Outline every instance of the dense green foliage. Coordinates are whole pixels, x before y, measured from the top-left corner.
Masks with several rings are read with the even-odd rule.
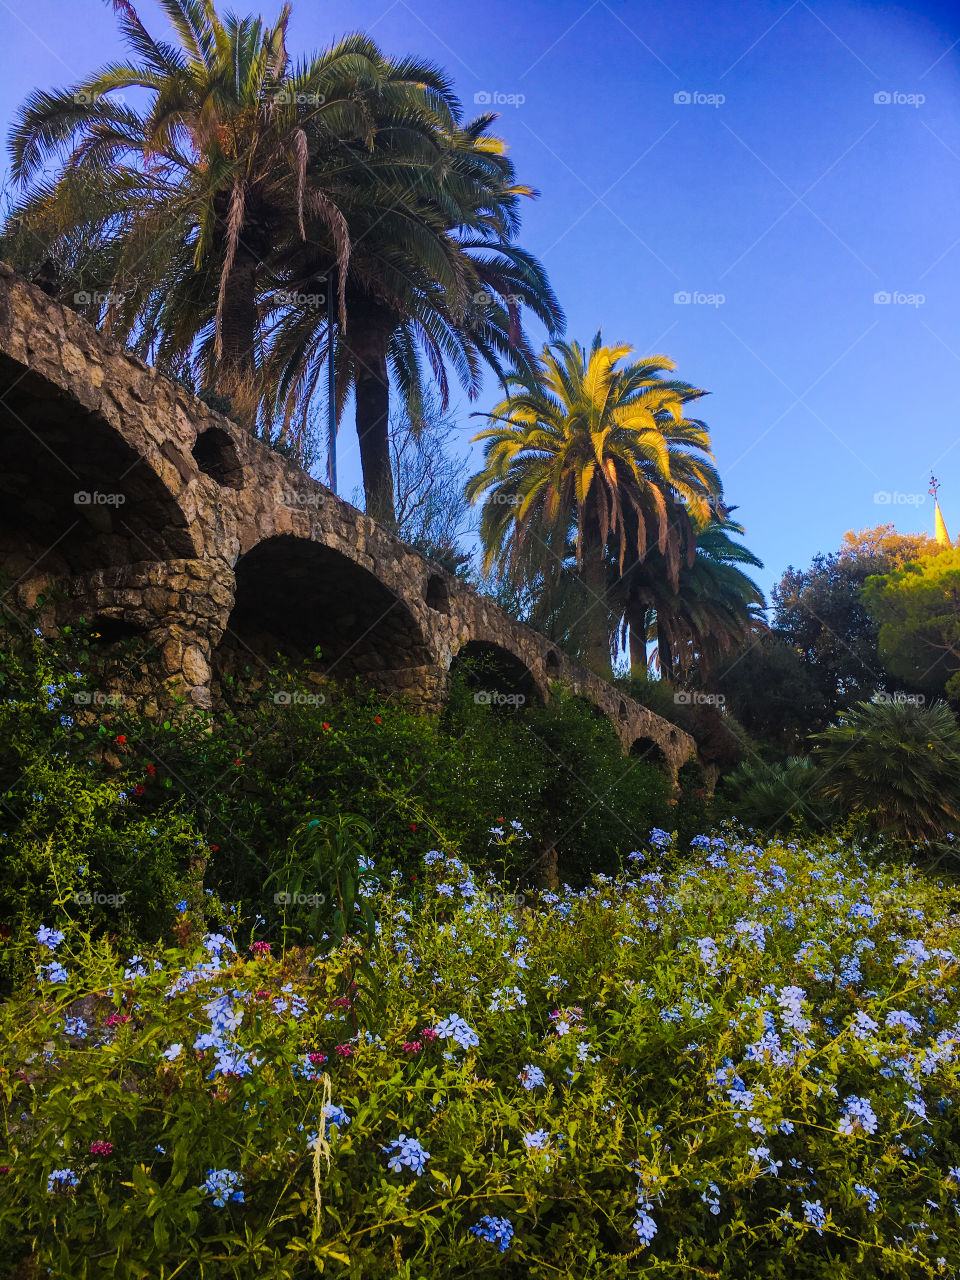
[[[272,955],[245,919],[207,935],[196,909],[180,917],[180,946],[129,953],[41,932],[39,988],[0,1010],[0,1061],[5,1134],[0,1181],[0,1250],[21,1273],[76,1279],[193,1276],[297,1280],[318,1274],[357,1278],[576,1276],[591,1280],[635,1276],[848,1280],[868,1274],[887,1280],[954,1274],[960,1263],[960,1100],[958,936],[951,897],[913,874],[886,870],[835,840],[765,848],[705,837],[678,859],[655,831],[645,857],[661,867],[646,874],[639,852],[626,879],[601,879],[582,892],[515,899],[453,859],[430,853],[414,890],[388,886],[368,897],[379,928],[374,941]],[[357,982],[359,957],[369,958],[373,976]]]
[[[705,803],[695,779],[686,789],[678,816],[671,803],[669,780],[657,764],[625,757],[611,727],[590,705],[562,695],[513,715],[476,701],[464,671],[439,722],[361,691],[310,682],[306,669],[278,668],[271,681],[254,691],[234,689],[235,711],[209,716],[184,712],[164,722],[141,717],[126,706],[98,703],[103,658],[77,629],[56,642],[8,632],[0,656],[0,762],[5,820],[0,838],[0,906],[16,941],[21,941],[59,905],[67,904],[75,926],[108,930],[130,940],[161,937],[168,929],[172,904],[183,896],[197,905],[204,889],[267,918],[268,937],[279,937],[280,919],[266,881],[288,857],[291,838],[304,822],[348,813],[370,824],[386,866],[409,873],[429,844],[456,849],[473,864],[490,857],[491,827],[508,815],[525,833],[496,852],[501,873],[524,885],[548,879],[556,861],[560,876],[578,885],[597,869],[611,871],[652,825],[670,823],[691,832],[702,819]]]
[[[945,694],[960,705],[960,548],[941,552],[907,564],[887,575],[869,578],[864,591],[865,603],[879,629],[879,652],[891,672],[911,686],[938,694]]]

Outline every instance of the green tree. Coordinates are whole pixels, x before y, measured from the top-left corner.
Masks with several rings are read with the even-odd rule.
[[[819,699],[828,709],[828,717],[868,696],[888,682],[888,674],[878,650],[878,629],[867,608],[861,591],[870,576],[888,573],[906,562],[936,551],[936,543],[922,535],[900,535],[889,525],[846,535],[839,553],[816,556],[808,570],[788,569],[773,590],[772,626],[785,643],[794,649],[817,682]],[[823,728],[823,721],[810,727]]]
[[[940,701],[928,707],[918,700],[862,702],[814,739],[822,769],[823,794],[839,802],[844,814],[869,814],[879,830],[904,841],[935,840],[952,831],[960,818],[960,726],[947,704]]]
[[[558,580],[571,553],[585,590],[586,660],[597,672],[611,674],[608,554],[614,557],[621,573],[628,555],[642,558],[650,547],[659,550],[668,574],[678,574],[681,545],[678,524],[669,520],[670,507],[682,502],[705,519],[711,497],[720,493],[720,481],[711,459],[709,435],[703,423],[685,418],[684,405],[706,394],[682,382],[665,380],[662,375],[673,371],[676,365],[663,355],[625,363],[633,349],[623,343],[605,347],[598,331],[589,352],[575,342],[548,345],[533,366],[513,372],[506,379],[507,397],[487,415],[491,425],[474,438],[485,441],[485,467],[468,483],[467,494],[472,502],[484,495],[480,527],[486,567],[499,562],[521,581],[543,573],[549,584]]]
[[[879,626],[879,649],[881,657],[890,672],[915,688],[945,693],[953,700],[960,700],[960,549],[946,550],[905,565],[887,575],[868,578],[864,593],[865,603],[875,624]]]

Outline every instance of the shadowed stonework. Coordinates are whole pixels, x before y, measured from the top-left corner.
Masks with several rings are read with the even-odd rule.
[[[311,661],[337,679],[354,679],[433,711],[442,707],[454,662],[472,658],[490,700],[509,707],[547,697],[551,681],[560,680],[610,720],[625,750],[654,755],[674,774],[696,752],[692,737],[631,700],[374,523],[294,465],[131,355],[0,263],[0,558],[14,606],[29,607],[57,592],[44,617],[51,628],[81,616],[96,622],[105,641],[138,633],[149,646],[147,660],[126,676],[126,688],[149,709],[167,707],[177,692],[200,708],[214,705],[226,676],[261,672],[277,652]]]

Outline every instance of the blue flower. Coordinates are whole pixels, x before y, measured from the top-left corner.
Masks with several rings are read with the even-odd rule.
[[[65,1035],[78,1037],[86,1040],[89,1028],[88,1024],[82,1016],[68,1016],[65,1020],[63,1031]]]
[[[329,1130],[331,1126],[336,1126],[342,1129],[350,1124],[350,1118],[344,1109],[331,1103],[325,1106],[324,1112],[327,1136],[329,1136]]]
[[[224,1207],[228,1201],[244,1202],[244,1193],[240,1188],[243,1180],[241,1175],[226,1169],[216,1170],[211,1168],[205,1181],[201,1186],[203,1190],[213,1197],[214,1204],[219,1207]]]
[[[525,1089],[529,1091],[539,1087],[543,1087],[546,1083],[545,1077],[543,1071],[538,1067],[528,1063],[519,1074],[519,1078]]]
[[[161,1054],[169,1063],[177,1059],[183,1048],[182,1044],[178,1043],[171,1046]]]
[[[67,1191],[79,1185],[79,1180],[73,1171],[68,1168],[53,1170],[48,1177],[47,1189],[49,1194]]]
[[[59,961],[55,961],[41,967],[41,972],[45,974],[45,980],[52,984],[65,984],[68,980],[68,975],[67,971]]]
[[[549,1145],[551,1135],[546,1129],[540,1129],[535,1131],[524,1134],[523,1139],[525,1146],[529,1149],[541,1150],[545,1148]]]
[[[822,1235],[822,1229],[825,1222],[826,1215],[824,1210],[821,1205],[821,1201],[819,1199],[815,1201],[802,1201],[806,1221],[814,1227],[819,1235]]]
[[[175,905],[175,909],[181,914],[187,911],[188,904],[186,899],[178,901]]]
[[[510,1246],[514,1233],[513,1227],[508,1219],[485,1215],[480,1221],[470,1228],[470,1232],[483,1241],[496,1245],[501,1253],[506,1252]]]
[[[855,1095],[851,1095],[845,1099],[843,1116],[839,1125],[839,1132],[846,1134],[853,1134],[859,1130],[869,1134],[875,1133],[877,1126],[877,1118],[868,1099],[862,1098]]]
[[[58,945],[64,940],[65,935],[61,932],[42,925],[37,931],[35,936],[38,943],[42,946],[51,951],[55,950]]]
[[[480,1042],[478,1034],[458,1015],[451,1015],[441,1021],[434,1029],[440,1039],[453,1039],[462,1048],[469,1048],[478,1046]]]
[[[386,1145],[382,1146],[382,1150],[391,1155],[387,1167],[394,1172],[401,1172],[404,1167],[411,1169],[418,1177],[422,1175],[426,1161],[431,1157],[416,1138],[408,1138],[405,1134],[401,1134],[398,1140]]]
[[[864,1185],[857,1183],[854,1188],[857,1194],[863,1199],[868,1200],[868,1208],[870,1212],[875,1212],[880,1197],[876,1191]]]
[[[640,1209],[633,1225],[634,1230],[644,1245],[649,1245],[658,1229],[654,1220],[645,1209]]]

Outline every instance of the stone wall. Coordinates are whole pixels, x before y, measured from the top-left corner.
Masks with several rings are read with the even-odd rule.
[[[339,678],[354,678],[433,710],[442,706],[454,663],[468,654],[490,660],[491,698],[546,697],[552,681],[561,681],[611,721],[625,750],[653,751],[673,774],[696,752],[692,737],[628,698],[403,543],[238,426],[210,409],[0,264],[0,562],[11,583],[7,599],[29,608],[55,584],[60,597],[47,606],[46,623],[53,626],[80,616],[96,621],[106,635],[140,634],[149,646],[144,664],[125,678],[148,708],[168,706],[176,692],[200,708],[214,704],[228,675],[264,671],[276,650],[305,659],[319,646],[324,671]]]

